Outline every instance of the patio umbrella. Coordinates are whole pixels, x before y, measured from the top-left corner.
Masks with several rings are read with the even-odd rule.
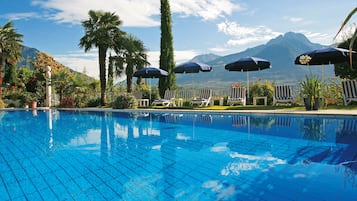
[[[316,49],[317,50],[308,51],[296,57],[295,62],[295,64],[302,65],[316,65],[333,64],[345,62],[349,62],[349,59],[350,51],[346,49],[341,48],[325,47],[324,48]],[[357,52],[352,51],[353,55]]]
[[[151,67],[146,67],[148,68],[143,68],[139,70],[134,73],[134,77],[151,78],[159,78],[166,77],[168,76],[168,72],[159,68]]]
[[[236,61],[233,62],[225,65],[225,69],[229,71],[238,71],[247,72],[247,96],[249,99],[249,71],[257,71],[266,69],[271,68],[271,65],[269,61],[265,59],[254,57],[243,57],[245,58],[241,58]]]
[[[317,50],[308,51],[297,56],[294,63],[298,65],[322,65],[322,80],[324,80],[324,65],[334,64],[346,62],[349,62],[350,55],[350,51],[346,49],[341,48],[325,47],[324,48],[316,49]],[[356,52],[352,51],[352,52],[355,57]]]
[[[212,67],[206,64],[197,62],[194,62],[190,61],[192,62],[187,62],[179,65],[174,68],[173,71],[175,73],[195,73],[204,72],[208,72],[212,71]],[[192,84],[193,82],[193,77],[192,79]],[[194,89],[194,84],[193,87]]]
[[[135,72],[133,76],[135,77],[148,78],[159,78],[166,77],[168,76],[168,72],[159,68],[151,67],[146,67],[148,68],[143,68]],[[151,100],[151,83],[150,86],[150,95],[149,99]]]
[[[173,70],[176,73],[199,73],[200,71],[203,72],[210,72],[212,69],[212,67],[206,64],[195,62],[187,62],[182,64],[181,64],[175,67]]]

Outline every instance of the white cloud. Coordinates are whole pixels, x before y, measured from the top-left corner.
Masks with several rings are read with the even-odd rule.
[[[315,32],[314,32],[303,30],[298,31],[298,32],[303,34],[311,41],[315,43],[319,43],[325,45],[329,45],[333,43],[334,42],[330,39],[334,37],[331,34]]]
[[[222,32],[227,35],[232,37],[233,38],[227,41],[227,45],[230,46],[247,45],[249,44],[261,42],[265,42],[280,35],[282,33],[272,31],[271,29],[265,26],[247,27],[242,26],[235,22],[231,22],[227,21],[221,23],[217,25],[219,33],[220,32]]]
[[[226,15],[231,15],[234,10],[241,10],[240,6],[230,0],[219,0],[221,1],[213,0],[178,0],[176,1],[171,1],[170,3],[171,9],[173,13],[180,13],[185,15],[186,16],[195,16],[203,18],[205,20],[213,20]]]
[[[89,10],[101,10],[113,12],[119,15],[120,18],[123,22],[123,26],[137,26],[139,27],[160,26],[160,1],[154,0],[103,0],[99,1],[77,0],[33,0],[32,4],[36,6],[40,6],[46,9],[51,13],[49,19],[62,23],[70,23],[77,24],[81,21],[87,19]],[[194,16],[202,18],[204,20],[213,20],[226,15],[231,15],[234,10],[242,10],[240,6],[230,0],[223,0],[219,1],[211,0],[176,0],[174,1],[170,1],[170,5],[172,14],[177,13],[186,16]]]
[[[159,25],[159,21],[151,18],[159,14],[159,7],[160,3],[155,0],[147,0],[143,1],[139,0],[104,0],[98,1],[76,0],[50,0],[46,1],[42,0],[36,0],[32,2],[34,5],[38,5],[51,11],[52,11],[52,15],[51,19],[61,23],[72,23],[76,24],[83,20],[88,19],[88,10],[101,10],[105,11],[114,12],[118,15],[123,22],[123,26],[155,26]]]
[[[33,12],[25,12],[23,13],[10,13],[2,15],[0,16],[2,17],[13,21],[18,20],[27,20],[35,18],[40,18],[40,17],[37,13]]]
[[[81,21],[87,19],[89,10],[101,10],[113,12],[119,15],[120,18],[123,22],[123,26],[137,26],[139,27],[160,26],[160,1],[154,0],[115,0],[117,1],[109,0],[94,1],[80,0],[34,0],[33,5],[42,7],[48,9],[51,13],[51,19],[60,23],[72,23],[77,24]],[[172,14],[176,13],[183,14],[186,16],[196,16],[204,19],[205,20],[212,20],[225,15],[230,15],[234,10],[238,10],[241,8],[232,2],[232,0],[213,1],[209,0],[177,0],[173,1],[170,1],[170,5]]]
[[[214,48],[209,48],[209,52],[210,51],[218,53],[221,53],[226,52],[231,50],[227,48],[217,47],[212,47]]]

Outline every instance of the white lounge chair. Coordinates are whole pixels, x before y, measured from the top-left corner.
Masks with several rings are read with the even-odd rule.
[[[191,105],[198,105],[202,107],[203,106],[208,106],[210,104],[212,96],[212,90],[210,89],[202,89],[199,91],[199,95],[198,98],[195,98],[191,100]]]
[[[164,98],[162,99],[158,99],[153,101],[152,104],[154,106],[162,105],[163,106],[167,106],[167,107],[171,105],[174,106],[176,106],[175,101],[176,94],[176,90],[166,90],[164,96]]]
[[[136,92],[132,92],[132,94],[136,99],[138,103],[139,107],[148,107],[149,105],[149,99],[147,99],[143,98],[143,92],[139,91],[134,91]]]
[[[357,101],[357,80],[345,80],[341,82],[342,84],[343,93],[344,105],[347,105],[353,101]]]
[[[277,85],[275,86],[274,87],[274,92],[273,101],[273,105],[276,105],[278,103],[294,103],[294,99],[291,86],[289,85]]]
[[[241,104],[244,106],[246,105],[246,88],[242,87],[232,87],[231,90],[231,94],[232,95],[228,96],[227,103],[228,105]]]

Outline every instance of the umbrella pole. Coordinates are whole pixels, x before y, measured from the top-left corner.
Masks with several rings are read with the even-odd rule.
[[[193,73],[191,73],[192,89],[193,95],[193,100],[195,97],[195,93],[194,84]]]
[[[321,80],[324,81],[324,65],[322,63],[321,72]]]
[[[249,100],[249,71],[247,71],[247,97]]]

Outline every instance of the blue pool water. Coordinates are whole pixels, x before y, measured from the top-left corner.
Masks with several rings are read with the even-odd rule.
[[[240,114],[198,113],[185,113],[107,112],[45,111],[0,111],[0,200],[143,200],[200,200],[344,200],[357,200],[357,118],[345,116],[311,116]]]

